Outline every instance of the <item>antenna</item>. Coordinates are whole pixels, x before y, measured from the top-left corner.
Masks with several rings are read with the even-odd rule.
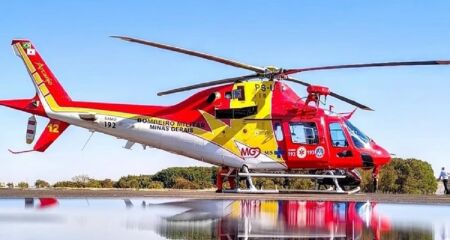
[[[83,146],[81,150],[81,151],[85,151],[84,150],[90,141],[92,137],[95,132],[95,130],[89,130],[90,133],[91,131],[91,133],[87,140]]]

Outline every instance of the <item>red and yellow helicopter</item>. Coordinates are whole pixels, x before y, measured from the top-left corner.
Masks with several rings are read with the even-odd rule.
[[[327,87],[313,85],[290,76],[294,74],[309,71],[354,68],[450,64],[450,61],[430,61],[396,62],[342,65],[291,69],[284,69],[276,67],[258,67],[194,51],[129,37],[113,36],[120,39],[193,56],[252,71],[254,74],[196,84],[158,93],[159,96],[202,88],[209,87],[172,106],[155,106],[72,101],[33,45],[29,40],[13,40],[12,45],[16,54],[23,60],[36,90],[36,95],[30,99],[2,100],[1,105],[32,114],[28,122],[27,135],[27,143],[31,144],[34,140],[36,125],[35,115],[48,118],[50,121],[31,151],[10,152],[15,154],[34,151],[43,152],[64,132],[69,125],[73,125],[127,140],[125,147],[130,150],[135,143],[142,144],[144,148],[153,147],[222,167],[217,180],[220,191],[223,178],[246,178],[248,188],[242,189],[231,180],[232,189],[222,190],[226,192],[263,192],[254,187],[251,177],[293,177],[319,179],[322,183],[333,186],[325,191],[347,193],[352,193],[359,190],[360,177],[355,168],[373,169],[373,177],[375,188],[379,168],[390,161],[390,153],[353,125],[349,120],[353,113],[341,114],[320,107],[321,99],[330,96],[365,110],[373,109],[333,92]],[[289,82],[307,86],[307,97],[302,100],[286,83]]]

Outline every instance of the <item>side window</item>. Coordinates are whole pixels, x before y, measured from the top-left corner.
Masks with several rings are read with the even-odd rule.
[[[317,128],[315,123],[303,123],[297,122],[299,123],[291,123],[289,124],[292,141],[293,143],[306,144],[317,144],[318,142],[318,135]]]
[[[237,108],[223,109],[216,109],[215,112],[216,118],[221,119],[239,119],[253,115],[257,113],[257,106],[252,106],[250,107]]]
[[[329,125],[331,138],[332,142],[332,145],[335,147],[347,147],[348,145],[348,143],[346,139],[342,128],[340,124],[338,123],[332,123]]]
[[[284,139],[284,137],[281,125],[280,123],[275,123],[274,126],[274,133],[277,141],[283,141]]]

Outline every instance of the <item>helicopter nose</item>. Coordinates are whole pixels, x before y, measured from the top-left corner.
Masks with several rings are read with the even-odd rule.
[[[376,144],[375,143],[373,147],[374,153],[373,157],[374,159],[374,164],[378,166],[384,165],[390,162],[391,158],[391,155],[387,150],[380,146]]]

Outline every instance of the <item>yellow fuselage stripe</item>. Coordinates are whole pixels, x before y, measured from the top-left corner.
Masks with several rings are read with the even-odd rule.
[[[24,61],[30,74],[32,74],[37,71],[26,54],[23,49],[20,43],[16,43],[16,49],[18,50]]]

